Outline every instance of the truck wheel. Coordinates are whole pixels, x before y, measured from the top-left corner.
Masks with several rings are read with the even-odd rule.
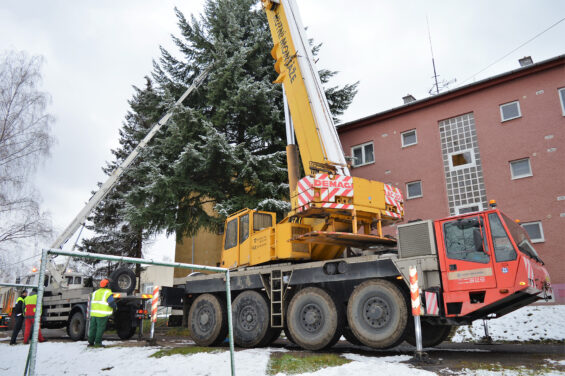
[[[200,346],[214,346],[220,344],[226,337],[228,333],[227,319],[227,315],[225,302],[219,299],[215,295],[209,294],[204,294],[197,297],[192,304],[190,308],[188,319],[190,327],[190,334],[195,343]]]
[[[425,322],[421,322],[422,336],[422,347],[433,347],[438,345],[448,339],[451,333],[453,327],[449,325],[435,325]],[[405,338],[406,342],[413,346],[416,346],[415,331],[413,322],[408,324],[407,332]]]
[[[357,339],[363,344],[370,347],[381,349],[393,347],[402,342],[404,333],[407,323],[408,311],[404,297],[398,288],[393,284],[385,280],[369,280],[356,287],[349,299],[347,310],[347,317],[350,328]]]
[[[353,345],[357,345],[361,346],[363,345],[355,336],[352,331],[349,327],[343,329],[343,335],[348,342]]]
[[[280,337],[282,330],[281,328],[270,328],[269,330],[269,334],[268,334],[263,342],[259,344],[260,347],[269,346],[276,341]]]
[[[131,338],[135,334],[137,327],[133,326],[131,322],[127,322],[120,325],[116,328],[116,331],[119,338],[123,340],[127,340]]]
[[[310,350],[319,350],[330,347],[338,341],[341,335],[341,329],[340,316],[335,303],[329,294],[320,288],[312,287],[308,287],[298,292],[292,299],[288,307],[287,314],[287,324],[291,339],[295,343],[305,349]]]
[[[79,310],[74,312],[71,317],[67,325],[67,332],[69,336],[72,340],[77,341],[83,340],[85,336],[86,320],[83,312]]]
[[[136,286],[136,277],[134,272],[130,269],[126,267],[121,267],[116,270],[110,274],[110,287],[113,292],[117,292],[131,294],[134,290]]]
[[[270,321],[269,306],[265,298],[258,292],[251,290],[247,290],[238,295],[232,304],[234,336],[235,344],[241,347],[255,347],[266,342],[274,335],[270,329]]]

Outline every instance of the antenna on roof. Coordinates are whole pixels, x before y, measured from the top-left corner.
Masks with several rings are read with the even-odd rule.
[[[439,74],[438,76],[436,69],[432,43],[430,28],[429,19],[428,15],[426,15],[428,34],[432,59],[432,63],[434,75],[432,77],[434,80],[434,84],[429,91],[429,95],[436,95],[440,93],[440,84],[438,81]],[[450,84],[456,82],[456,79],[448,81],[441,81],[441,89],[448,88]]]

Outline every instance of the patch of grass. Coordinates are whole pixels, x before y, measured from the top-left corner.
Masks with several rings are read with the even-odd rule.
[[[185,347],[179,347],[163,349],[158,351],[149,357],[160,358],[166,356],[177,355],[175,354],[185,355],[189,355],[199,353],[216,353],[226,351],[226,350],[218,348],[203,347],[195,346],[189,346]]]
[[[167,325],[167,319],[165,318],[157,318],[157,320],[155,324],[155,328],[162,327],[166,327]],[[149,332],[151,327],[151,321],[150,319],[148,320],[143,320],[143,329],[144,333]]]
[[[298,374],[308,372],[313,372],[323,368],[337,366],[349,363],[352,361],[335,354],[318,354],[296,353],[291,354],[287,353],[272,353],[267,368],[267,375],[274,375],[283,371],[286,374]]]
[[[180,327],[171,327],[167,328],[166,335],[169,336],[183,336],[188,337],[190,336],[190,332],[188,328],[182,327],[178,326]]]

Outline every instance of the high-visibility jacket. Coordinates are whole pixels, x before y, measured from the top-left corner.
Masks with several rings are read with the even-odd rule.
[[[16,301],[16,303],[13,309],[13,312],[16,317],[21,316],[22,316],[24,308],[24,298],[20,296]]]
[[[103,317],[110,316],[113,312],[112,307],[108,304],[108,299],[112,294],[112,290],[105,288],[100,288],[92,293],[90,311],[90,315],[93,317]]]
[[[25,309],[25,317],[28,318],[34,318],[36,310],[37,298],[37,294],[32,294],[34,295],[29,295],[24,299]]]

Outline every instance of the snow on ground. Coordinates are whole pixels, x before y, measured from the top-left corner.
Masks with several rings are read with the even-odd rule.
[[[150,355],[158,351],[160,347],[121,347],[128,344],[117,342],[105,342],[113,347],[95,349],[86,347],[86,341],[80,342],[47,342],[39,345],[36,369],[37,375],[137,375],[183,375],[210,376],[230,374],[230,360],[229,351],[167,356],[160,358],[151,358]],[[565,305],[559,306],[535,306],[523,308],[513,313],[498,319],[489,321],[489,331],[494,340],[513,340],[526,341],[532,339],[550,339],[561,340],[565,339]],[[381,376],[420,375],[436,375],[434,373],[414,368],[405,362],[411,358],[407,355],[383,357],[343,354],[345,358],[352,360],[352,363],[304,374],[314,376],[357,376],[377,373]],[[279,348],[258,349],[240,350],[235,353],[236,375],[241,376],[261,376],[266,374],[270,354],[287,350]],[[0,341],[0,375],[14,375],[23,374],[29,346],[25,345],[9,346],[7,336]],[[478,322],[471,328],[461,327],[453,340],[460,342],[478,341],[483,335],[482,322]],[[483,370],[471,370],[467,369],[453,374],[465,376],[483,376],[520,375],[520,371],[506,370],[499,372]],[[550,372],[546,376],[559,374]],[[548,363],[556,362],[548,359]]]
[[[186,375],[202,376],[207,375],[230,375],[230,361],[229,350],[216,353],[200,353],[189,355],[175,355],[158,358],[148,357],[160,349],[156,347],[113,347],[94,349],[86,347],[85,341],[76,343],[47,342],[39,345],[36,369],[37,375],[60,375],[64,374],[75,375],[165,375],[169,376]],[[366,375],[378,368],[381,376],[415,375],[427,376],[435,374],[417,369],[399,362],[409,360],[411,356],[400,356],[376,358],[349,354],[343,356],[353,361],[348,364],[303,375],[345,376],[350,375]],[[235,354],[236,374],[240,376],[258,376],[265,375],[271,353],[280,350],[271,348],[239,350]],[[24,345],[10,346],[4,343],[0,347],[0,375],[12,375],[23,374],[29,346]]]
[[[565,340],[565,305],[554,305],[552,306],[529,306],[525,307],[499,318],[487,321],[490,336],[495,341],[518,341],[541,340]],[[460,327],[452,339],[453,342],[462,342],[477,341],[484,336],[483,320],[476,320],[473,325]]]

